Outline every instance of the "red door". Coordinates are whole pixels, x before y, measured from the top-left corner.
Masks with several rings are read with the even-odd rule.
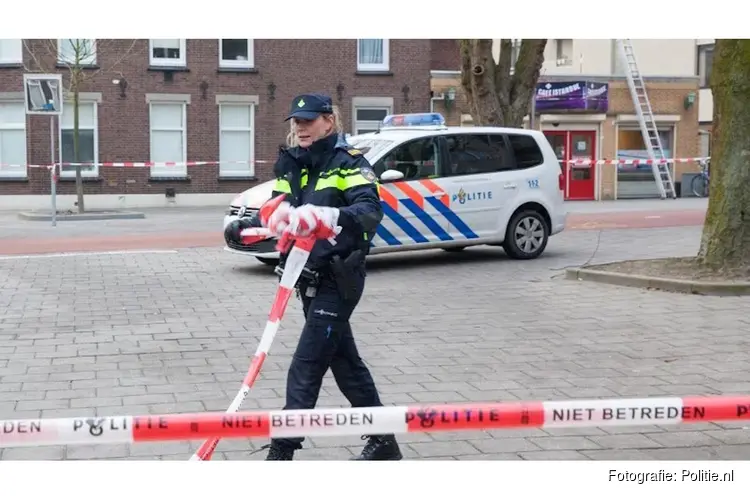
[[[596,131],[569,131],[569,144],[570,160],[590,160],[592,163],[581,165],[569,164],[569,177],[567,198],[573,200],[595,200],[595,166],[593,162],[596,158],[595,150],[596,140]]]
[[[571,160],[587,160],[594,161],[596,157],[596,131],[544,131],[545,134],[562,166],[565,180],[565,198],[571,200],[595,200],[595,167],[593,163],[581,165],[571,164]]]

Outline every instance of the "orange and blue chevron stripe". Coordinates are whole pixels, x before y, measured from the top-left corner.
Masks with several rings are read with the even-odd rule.
[[[411,239],[416,243],[428,243],[430,239],[404,217],[401,207],[412,214],[436,237],[442,241],[451,241],[455,239],[443,228],[446,220],[467,239],[477,239],[478,235],[451,209],[448,194],[432,181],[428,179],[423,179],[416,184],[432,195],[424,195],[412,184],[402,181],[379,186],[382,207],[384,212],[384,220],[390,220],[397,226]],[[388,246],[396,246],[404,244],[395,237],[381,222],[376,233]],[[434,208],[445,221],[439,221],[425,210],[425,205]]]

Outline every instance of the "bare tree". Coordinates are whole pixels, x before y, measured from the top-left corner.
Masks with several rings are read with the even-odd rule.
[[[73,163],[80,163],[80,153],[79,149],[80,133],[79,112],[80,94],[85,84],[102,72],[107,73],[113,72],[129,56],[134,53],[138,41],[134,40],[128,45],[122,44],[120,40],[69,39],[46,39],[30,41],[24,40],[25,51],[29,57],[31,65],[26,64],[25,69],[30,72],[54,73],[51,69],[58,65],[62,66],[69,71],[66,90],[73,102]],[[76,165],[76,191],[78,212],[82,214],[85,210],[82,174],[82,165]],[[106,70],[102,68],[94,69],[97,59],[97,55],[102,50],[115,57],[114,61]],[[62,144],[58,146],[62,149]]]
[[[716,271],[722,271],[750,273],[750,164],[748,158],[750,147],[750,39],[718,39],[715,43],[713,64],[710,84],[713,95],[712,148],[711,159],[710,196],[698,259],[701,264]]]
[[[460,41],[462,68],[462,86],[465,90],[472,117],[475,125],[518,127],[522,127],[524,117],[528,114],[531,98],[534,93],[544,59],[544,51],[547,43],[546,39],[523,39],[517,53],[517,59],[514,64],[514,44],[512,39],[501,39],[499,59],[496,64],[492,51],[493,39],[465,39]]]

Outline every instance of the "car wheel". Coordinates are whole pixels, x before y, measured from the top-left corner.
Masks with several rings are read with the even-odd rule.
[[[538,212],[531,210],[526,210],[515,214],[510,221],[507,229],[503,247],[507,255],[514,259],[525,260],[534,259],[540,256],[547,246],[550,229],[544,218]]]
[[[257,260],[266,265],[271,266],[275,266],[279,264],[279,260],[278,259],[266,258],[256,257]]]

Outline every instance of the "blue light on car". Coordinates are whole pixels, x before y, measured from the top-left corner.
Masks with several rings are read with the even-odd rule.
[[[412,114],[403,114],[389,115],[384,118],[382,123],[382,127],[394,128],[401,127],[424,126],[445,126],[445,118],[439,113],[414,113]]]

